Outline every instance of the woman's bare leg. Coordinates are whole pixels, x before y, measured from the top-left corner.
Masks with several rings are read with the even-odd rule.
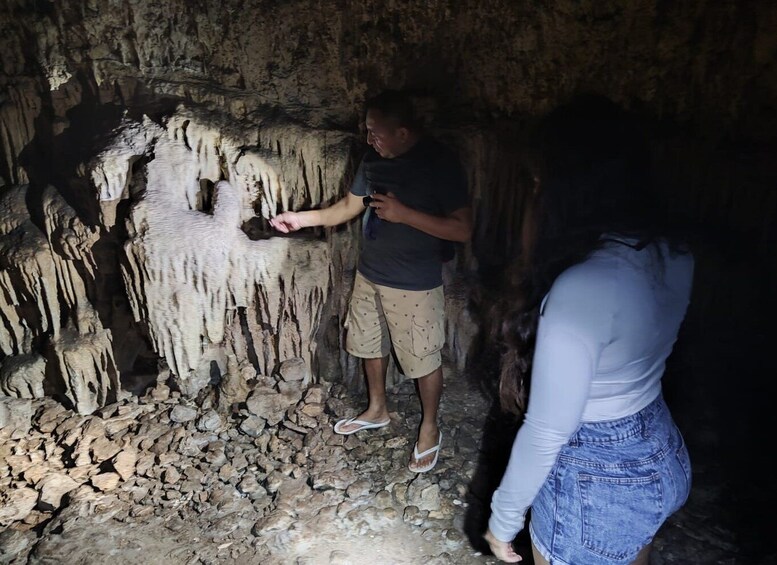
[[[535,565],[549,565],[549,562],[542,556],[533,543],[532,544],[532,552],[534,560]]]
[[[636,559],[632,563],[632,565],[648,565],[650,560],[650,554],[652,547],[652,542],[644,547],[639,553]]]
[[[636,559],[632,563],[632,565],[649,565],[649,558],[653,543],[649,544],[640,551]],[[549,563],[539,552],[532,542],[532,551],[535,565],[549,565]]]

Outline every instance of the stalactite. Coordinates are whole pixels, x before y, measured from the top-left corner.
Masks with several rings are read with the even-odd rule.
[[[0,281],[0,351],[9,356],[32,353],[32,341],[48,332],[56,334],[59,330],[60,310],[57,287],[57,273],[51,249],[44,233],[30,220],[26,205],[27,186],[5,187],[0,195]]]
[[[34,82],[29,80],[20,80],[18,84],[10,85],[5,88],[5,98],[0,106],[0,145],[3,163],[0,172],[7,176],[6,181],[11,184],[23,184],[29,182],[28,174],[18,161],[22,151],[35,138],[35,121],[41,111],[42,103]]]
[[[94,309],[88,298],[87,286],[95,277],[96,265],[91,249],[99,238],[99,231],[83,223],[54,187],[48,185],[43,194],[43,203],[46,231],[55,267],[60,295],[70,310],[76,314],[73,319],[79,332],[85,335],[95,329],[91,325],[95,316],[90,315]],[[84,280],[79,270],[80,265],[91,280]]]
[[[161,129],[147,118],[141,123],[124,120],[121,126],[113,132],[110,145],[93,158],[89,165],[90,176],[92,183],[99,191],[98,199],[101,206],[101,223],[108,229],[112,228],[116,221],[116,209],[120,200],[128,197],[128,185],[133,162],[139,157],[144,155],[150,143],[150,136],[156,131],[161,133]]]

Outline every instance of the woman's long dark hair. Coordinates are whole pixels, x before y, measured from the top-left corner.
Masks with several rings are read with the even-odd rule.
[[[554,110],[541,121],[534,135],[532,165],[537,183],[534,195],[525,213],[521,260],[509,270],[507,288],[500,301],[493,306],[491,336],[501,351],[499,398],[503,409],[521,415],[524,411],[541,301],[558,275],[571,266],[584,260],[594,251],[606,243],[603,234],[613,234],[637,239],[636,247],[643,248],[664,235],[650,191],[650,155],[648,143],[637,119],[608,99],[595,95],[581,95]]]

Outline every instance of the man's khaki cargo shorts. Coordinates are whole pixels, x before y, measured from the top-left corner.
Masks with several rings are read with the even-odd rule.
[[[392,344],[402,373],[409,378],[418,378],[428,375],[441,366],[441,352],[444,342],[444,295],[442,285],[430,290],[414,291],[402,290],[374,284],[357,272],[345,326],[347,330],[346,351],[359,358],[379,358],[389,355]]]

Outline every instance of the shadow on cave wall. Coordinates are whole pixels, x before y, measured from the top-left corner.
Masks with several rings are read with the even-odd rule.
[[[763,449],[773,441],[771,434],[777,427],[777,421],[771,397],[763,392],[777,372],[777,361],[773,353],[776,335],[773,321],[777,315],[774,297],[774,281],[764,267],[769,259],[753,248],[750,234],[708,228],[704,233],[705,244],[697,248],[697,272],[693,299],[675,349],[667,364],[667,371],[663,381],[666,400],[688,444],[694,470],[694,480],[699,485],[715,485],[720,522],[736,535],[739,549],[746,558],[757,559],[775,553],[768,541],[774,533],[771,515],[777,500],[777,490],[772,479],[769,449]]]

